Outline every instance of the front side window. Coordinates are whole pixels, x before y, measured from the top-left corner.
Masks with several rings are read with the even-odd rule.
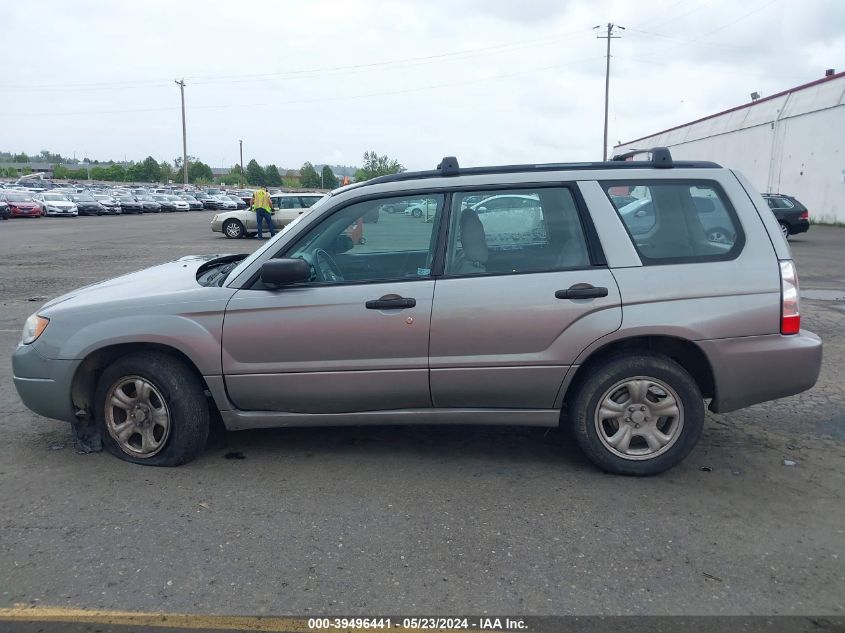
[[[717,183],[688,181],[636,181],[603,183],[604,188],[632,239],[644,264],[674,263],[732,259],[738,254],[745,241],[738,218]]]
[[[310,229],[297,243],[281,256],[305,259],[312,266],[312,282],[335,283],[430,278],[436,239],[435,227],[442,213],[443,203],[442,193],[413,198],[415,202],[424,201],[430,210],[429,215],[420,218],[397,214],[393,215],[383,214],[378,222],[365,222],[366,218],[373,217],[386,202],[399,206],[409,203],[409,199],[401,197],[360,202],[341,209]]]
[[[590,261],[585,236],[572,192],[566,187],[460,192],[453,194],[451,221],[445,274],[455,275],[474,274],[504,274],[565,269],[590,266]]]

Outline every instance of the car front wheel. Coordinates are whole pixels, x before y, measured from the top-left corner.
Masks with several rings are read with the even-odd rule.
[[[222,227],[223,231],[227,238],[236,239],[244,237],[246,232],[243,224],[237,220],[230,219],[230,220],[225,221]]]
[[[668,357],[654,354],[627,354],[611,358],[596,366],[578,386],[571,410],[572,421],[577,441],[589,459],[602,469],[615,474],[643,476],[658,474],[675,466],[686,457],[696,444],[703,428],[704,414],[702,396],[694,379],[679,365]]]
[[[208,437],[210,415],[201,380],[179,359],[164,353],[136,353],[124,356],[107,367],[99,379],[95,393],[95,417],[106,449],[120,458],[133,463],[160,466],[176,466],[192,460],[203,451]]]

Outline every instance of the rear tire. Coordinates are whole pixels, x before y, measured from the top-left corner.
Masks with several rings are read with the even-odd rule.
[[[687,371],[670,358],[655,354],[624,354],[607,359],[591,369],[590,373],[575,387],[577,391],[570,409],[571,423],[578,443],[588,458],[599,467],[614,474],[640,476],[656,475],[679,464],[692,450],[700,437],[704,420],[703,400],[697,384]]]
[[[780,222],[779,225],[780,224],[781,231],[784,237],[784,239],[788,240],[790,236],[790,229],[788,224],[784,222]]]
[[[184,362],[166,353],[149,352],[130,354],[119,359],[107,367],[98,380],[94,400],[94,415],[106,450],[125,461],[152,466],[177,466],[191,461],[204,450],[209,432],[210,415],[202,381]]]

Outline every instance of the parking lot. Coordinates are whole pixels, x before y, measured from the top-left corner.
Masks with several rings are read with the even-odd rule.
[[[801,395],[723,415],[710,414],[699,446],[680,466],[662,476],[646,479],[614,477],[595,470],[562,432],[520,428],[387,427],[262,430],[234,433],[216,441],[199,460],[172,470],[130,465],[106,454],[76,455],[68,425],[30,414],[15,394],[8,360],[19,339],[22,322],[47,299],[86,284],[188,254],[249,252],[262,243],[255,240],[230,240],[209,231],[211,210],[150,216],[19,219],[0,223],[0,400],[0,608],[20,603],[43,606],[220,614],[418,613],[615,614],[841,614],[845,613],[845,391],[845,228],[817,227],[791,241],[804,293],[802,323],[825,340],[824,366],[817,387]]]

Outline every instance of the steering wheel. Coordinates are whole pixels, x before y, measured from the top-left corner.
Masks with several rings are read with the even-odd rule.
[[[341,270],[328,252],[321,248],[318,248],[313,251],[314,267],[316,276],[318,281],[333,282],[345,281]]]

